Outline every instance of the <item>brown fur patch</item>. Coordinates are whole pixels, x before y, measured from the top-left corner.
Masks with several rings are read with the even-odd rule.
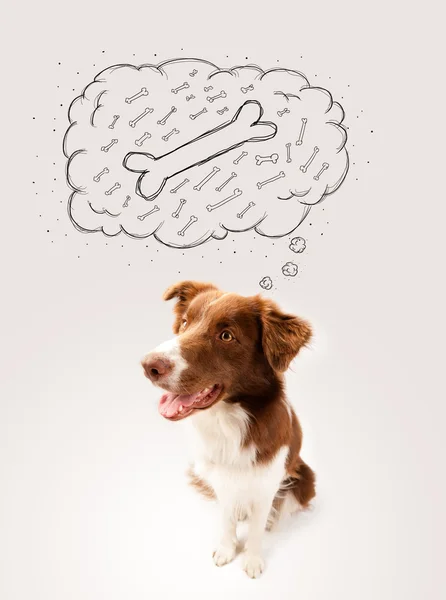
[[[208,500],[216,500],[216,496],[214,491],[212,487],[204,480],[197,475],[193,469],[193,467],[189,467],[187,474],[189,480],[189,484],[193,487],[202,495]]]

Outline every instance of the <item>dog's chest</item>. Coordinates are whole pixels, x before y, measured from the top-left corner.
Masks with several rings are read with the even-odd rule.
[[[223,404],[197,414],[190,420],[189,435],[195,460],[204,463],[208,466],[223,467],[248,468],[254,464],[256,451],[253,446],[243,447],[249,424],[249,415],[238,405],[228,405]]]

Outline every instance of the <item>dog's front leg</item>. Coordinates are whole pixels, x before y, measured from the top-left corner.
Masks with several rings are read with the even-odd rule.
[[[256,578],[260,576],[264,569],[264,561],[262,557],[262,541],[271,507],[271,502],[269,498],[266,500],[258,501],[253,504],[248,528],[248,532],[243,559],[243,567],[248,576],[252,578]]]
[[[214,561],[217,566],[222,566],[232,561],[236,553],[237,540],[236,531],[237,521],[235,517],[235,513],[233,503],[226,501],[220,504],[221,515],[220,518],[221,520],[220,525],[221,529],[220,534],[220,540],[217,548],[213,554]]]

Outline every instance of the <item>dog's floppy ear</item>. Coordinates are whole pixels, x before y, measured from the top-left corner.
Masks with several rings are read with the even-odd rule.
[[[177,334],[181,325],[182,316],[191,300],[204,291],[215,290],[219,289],[214,284],[192,281],[182,281],[168,288],[163,295],[163,299],[167,301],[177,297],[178,300],[174,308],[175,316],[175,321],[173,327],[174,334]]]
[[[309,323],[299,317],[283,313],[273,301],[262,299],[260,315],[262,327],[262,343],[263,351],[268,361],[273,369],[278,372],[285,372],[294,358],[302,347],[308,344],[312,335],[312,331]]]

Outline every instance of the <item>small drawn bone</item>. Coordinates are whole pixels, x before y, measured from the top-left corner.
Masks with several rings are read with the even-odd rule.
[[[176,107],[174,106],[172,106],[170,111],[161,119],[156,122],[160,125],[165,125],[165,124],[170,116],[177,111]]]
[[[226,98],[227,95],[225,91],[223,89],[220,93],[220,94],[210,97],[212,96],[209,96],[206,98],[208,102],[210,102],[211,103],[220,98]]]
[[[95,182],[99,182],[101,177],[105,174],[109,173],[109,170],[106,166],[102,171],[93,177],[93,179]]]
[[[142,215],[137,216],[137,218],[141,221],[142,221],[147,217],[156,212],[160,210],[158,206],[156,204],[150,211]]]
[[[243,156],[247,156],[249,154],[245,151],[243,151],[238,158],[233,161],[233,164],[238,165],[240,161],[245,157]]]
[[[296,141],[296,145],[300,146],[301,145],[302,145],[305,132],[305,130],[307,122],[307,118],[302,118],[301,121],[302,123],[300,132],[298,140]]]
[[[180,199],[180,204],[172,215],[173,218],[179,218],[179,216],[183,206],[187,203],[187,200],[185,199]]]
[[[319,181],[319,179],[323,172],[329,168],[329,163],[324,162],[319,172],[313,178],[314,180]]]
[[[259,190],[264,186],[281,178],[285,177],[285,174],[282,170],[277,176],[273,177],[262,182],[257,182],[257,184],[256,184]]]
[[[249,90],[250,91],[254,90],[254,88],[253,84],[250,84],[250,85],[246,87],[242,87],[240,88],[242,92],[242,93],[246,94]]]
[[[191,114],[189,115],[190,119],[194,120],[202,114],[207,113],[207,109],[205,106],[201,111],[195,114]]]
[[[128,195],[127,195],[125,200],[122,206],[123,207],[128,207],[129,203],[129,202],[131,199],[132,198]]]
[[[205,92],[209,92],[209,91],[213,90],[213,86],[207,86],[209,87],[205,87],[203,88]]]
[[[113,115],[113,119],[112,123],[107,127],[110,129],[114,129],[114,127],[117,121],[120,117],[120,115]]]
[[[307,172],[308,168],[311,164],[319,151],[319,147],[315,146],[312,154],[308,160],[304,165],[302,165],[299,167],[302,172],[305,173]]]
[[[141,147],[144,142],[148,139],[151,138],[151,134],[149,132],[145,132],[140,138],[135,140],[135,144],[140,147]]]
[[[180,91],[184,89],[188,89],[189,87],[189,86],[188,82],[184,82],[184,83],[176,88],[170,90],[173,94],[177,94]]]
[[[287,163],[291,163],[292,162],[291,155],[291,143],[286,143],[287,158],[286,161]]]
[[[100,147],[102,151],[107,153],[113,146],[114,145],[118,143],[118,140],[116,139],[112,139],[110,143],[108,145]]]
[[[109,190],[105,191],[105,195],[109,196],[115,191],[121,188],[121,186],[119,182],[116,182]]]
[[[180,131],[175,128],[173,128],[169,133],[163,136],[162,137],[162,138],[166,143],[172,135],[180,133],[178,132]]]
[[[227,106],[226,105],[223,109],[217,110],[217,113],[220,115],[222,115],[229,110]]]
[[[170,190],[170,193],[176,193],[181,187],[189,182],[189,179],[185,178],[183,181],[174,188]]]
[[[135,127],[138,122],[148,114],[152,113],[155,110],[152,108],[146,107],[144,111],[133,120],[129,121],[129,125],[133,128]]]
[[[272,154],[267,156],[263,156],[257,155],[255,157],[257,166],[261,165],[264,162],[271,162],[274,164],[276,164],[279,158],[279,156],[276,152]]]
[[[213,167],[213,169],[200,183],[193,187],[193,189],[197,191],[201,191],[202,187],[213,177],[221,170],[217,167]]]
[[[194,223],[198,221],[197,217],[193,215],[190,218],[189,222],[183,227],[183,229],[177,232],[178,235],[183,236],[188,228]]]
[[[249,202],[249,204],[239,213],[237,213],[237,216],[239,219],[243,218],[244,214],[252,207],[256,205],[255,204],[254,202]]]
[[[130,104],[134,101],[141,97],[146,96],[150,93],[148,91],[144,86],[140,91],[131,97],[129,97],[125,98],[125,102],[128,104]]]
[[[237,175],[235,172],[232,172],[230,177],[219,186],[214,189],[219,192],[234,178],[238,176]]]
[[[198,72],[196,69],[192,69],[194,70],[190,73],[189,74],[190,77],[194,77]]]
[[[284,114],[289,113],[290,113],[290,110],[287,108],[285,108],[281,111],[277,111],[277,115],[280,117],[282,117]]]
[[[189,100],[195,99],[195,97],[192,93],[191,95],[186,96],[186,101],[191,101]]]
[[[231,196],[228,197],[215,204],[205,206],[209,213],[210,212],[219,208],[225,204],[240,196],[243,192],[240,189],[236,188]]]

